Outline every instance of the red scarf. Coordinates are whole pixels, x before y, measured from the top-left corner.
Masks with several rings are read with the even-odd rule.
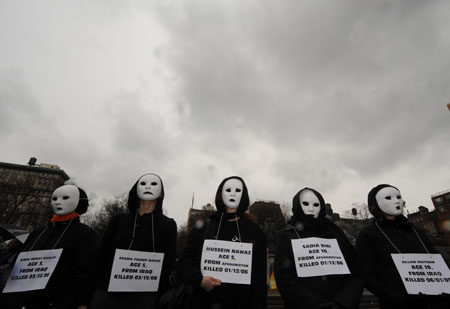
[[[74,212],[66,215],[60,216],[55,214],[51,219],[50,222],[61,222],[70,220],[79,216],[79,213]]]

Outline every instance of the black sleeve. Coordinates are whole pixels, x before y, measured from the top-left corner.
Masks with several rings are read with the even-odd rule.
[[[89,305],[92,296],[95,288],[94,281],[92,277],[95,267],[95,258],[97,254],[98,246],[98,237],[95,231],[86,226],[79,240],[76,254],[74,267],[76,268],[75,282],[77,283],[76,301],[77,306],[85,305]]]
[[[164,257],[159,286],[158,293],[159,296],[163,294],[170,287],[169,278],[170,274],[174,268],[176,257],[177,232],[177,227],[176,223],[173,219],[169,219],[165,231],[164,240],[165,238],[164,253]]]
[[[298,278],[292,249],[291,240],[288,235],[287,231],[281,231],[277,236],[275,261],[274,262],[274,273],[278,290],[285,300],[290,303],[300,304],[306,308],[319,308],[320,299],[304,284]]]
[[[252,276],[251,281],[253,293],[252,302],[252,309],[261,308],[267,308],[267,259],[266,240],[265,236],[259,227],[256,224],[257,231],[257,235],[253,250],[253,256],[254,254],[252,269]]]
[[[109,262],[115,254],[114,241],[118,226],[119,219],[125,214],[120,214],[113,217],[108,224],[107,228],[103,237],[95,262],[96,267],[95,268],[94,281],[98,282],[99,280],[102,284],[103,288],[105,288],[104,286],[109,280],[108,274],[110,273],[110,270],[106,268],[111,264]],[[106,289],[107,291],[107,285]]]
[[[343,232],[337,227],[335,227],[338,237],[339,245],[342,252],[346,261],[348,267],[351,273],[347,278],[345,283],[333,301],[346,308],[358,308],[361,299],[363,288],[363,283],[361,278],[359,277],[357,267],[357,261],[356,252],[352,245]]]
[[[200,258],[203,242],[203,235],[205,231],[205,227],[198,229],[194,227],[189,234],[187,240],[186,245],[183,251],[180,259],[177,265],[177,271],[178,277],[182,280],[187,283],[192,283],[196,287],[200,287],[201,282],[203,278],[200,268]]]
[[[420,238],[420,239],[430,254],[431,253],[438,253],[437,251],[433,246],[431,242],[423,229],[415,227],[414,227],[416,230]]]
[[[367,230],[362,230],[358,236],[356,243],[356,249],[358,261],[357,264],[358,271],[364,283],[365,287],[375,295],[380,298],[385,299],[387,302],[401,306],[406,296],[401,294],[399,291],[390,289],[389,287],[378,280],[376,275],[376,267],[377,263],[376,258],[377,257],[375,240],[373,240],[370,234]]]

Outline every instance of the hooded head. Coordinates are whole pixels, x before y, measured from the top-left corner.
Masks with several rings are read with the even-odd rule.
[[[301,190],[293,197],[292,208],[293,214],[296,219],[301,220],[308,218],[316,217],[313,215],[314,211],[312,209],[311,214],[306,214],[304,210],[311,206],[311,201],[314,205],[316,199],[318,200],[320,209],[316,219],[321,219],[325,218],[326,212],[325,206],[325,202],[321,194],[315,190],[311,188],[306,187]],[[306,197],[308,205],[307,206],[305,202],[302,208],[301,198]],[[312,197],[310,193],[313,193]],[[313,206],[312,204],[313,208],[318,206]]]
[[[215,200],[216,207],[218,212],[221,213],[225,212],[227,205],[231,208],[237,208],[236,214],[239,215],[244,213],[248,209],[250,201],[249,200],[248,190],[244,181],[241,177],[235,176],[230,176],[232,177],[225,178],[220,184],[217,190]],[[224,201],[224,197],[227,198],[228,194],[232,196],[226,201]],[[223,188],[226,184],[227,188]],[[230,188],[227,187],[229,184]]]
[[[89,204],[86,192],[80,188],[74,185],[69,184],[59,187],[52,193],[51,202],[51,206],[53,211],[55,215],[62,216],[67,215],[73,213],[84,214],[87,210]]]
[[[160,177],[155,174],[149,173],[141,176],[132,187],[129,192],[128,201],[128,208],[130,212],[135,212],[140,207],[140,203],[141,199],[138,195],[138,185],[139,187],[139,194],[143,199],[150,200],[156,200],[155,213],[162,213],[163,202],[164,198],[164,188],[163,183]],[[144,186],[148,185],[149,187],[148,193]],[[156,180],[156,185],[153,185],[153,180]],[[159,195],[156,197],[152,195]],[[143,180],[141,184],[139,183]],[[149,197],[147,198],[147,194]]]
[[[401,197],[400,191],[395,187],[391,185],[387,184],[381,184],[371,189],[368,195],[368,207],[371,214],[376,218],[380,218],[386,215],[398,216],[403,214],[403,208],[405,203]]]

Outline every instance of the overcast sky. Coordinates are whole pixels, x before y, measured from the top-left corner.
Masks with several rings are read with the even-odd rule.
[[[212,201],[220,181],[229,175],[239,175],[246,181],[252,201],[269,200],[290,204],[295,192],[306,186],[316,188],[339,214],[356,202],[366,202],[368,190],[381,183],[391,183],[399,188],[411,213],[421,204],[433,209],[430,195],[450,188],[450,112],[447,107],[450,95],[450,1],[280,1],[276,0],[170,1],[81,0],[71,1],[0,0],[0,161],[25,165],[32,155],[41,163],[57,164],[82,187],[97,196],[95,204],[100,205],[102,200],[128,191],[141,174],[152,172],[162,176],[166,191],[165,210],[180,225],[185,222],[194,191],[196,209]]]

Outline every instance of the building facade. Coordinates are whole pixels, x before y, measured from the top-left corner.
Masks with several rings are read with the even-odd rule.
[[[423,206],[419,206],[419,211],[414,213],[408,214],[408,219],[416,226],[421,228],[425,230],[426,234],[430,236],[436,236],[443,233],[441,229],[438,217],[436,211],[432,211],[430,212],[427,208]]]
[[[56,165],[46,164],[35,165],[35,160],[29,165],[23,165],[0,162],[0,223],[15,225],[21,227],[30,231],[38,227],[47,223],[52,213],[50,205],[50,199],[53,192],[56,188],[64,184],[65,181],[69,179],[68,175]]]
[[[450,189],[445,191],[441,192],[431,195],[431,199],[435,208],[438,218],[440,227],[443,231],[445,233],[448,244],[450,245]]]

